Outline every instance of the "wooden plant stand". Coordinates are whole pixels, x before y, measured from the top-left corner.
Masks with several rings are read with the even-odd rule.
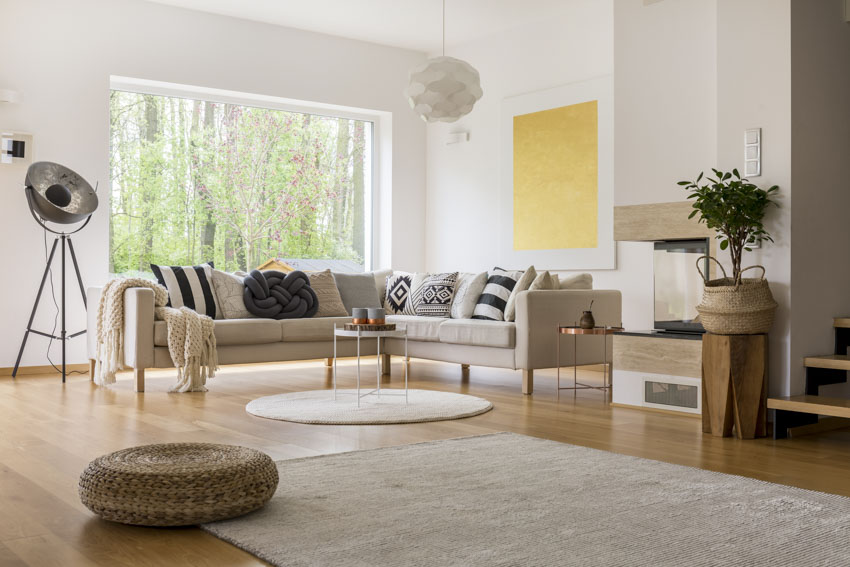
[[[703,338],[702,355],[702,410],[703,432],[722,437],[732,436],[733,428],[739,440],[765,436],[767,431],[767,411],[766,400],[768,377],[768,335],[717,335],[706,333]]]

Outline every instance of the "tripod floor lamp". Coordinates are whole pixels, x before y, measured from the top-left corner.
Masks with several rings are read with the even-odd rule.
[[[68,335],[66,328],[66,253],[69,253],[85,306],[86,296],[71,237],[87,225],[98,205],[96,191],[77,173],[61,165],[50,162],[36,162],[29,166],[26,176],[25,191],[31,213],[36,222],[46,230],[56,235],[46,265],[16,361],[12,376],[16,376],[30,333],[60,341],[62,350],[61,374],[63,383],[66,378],[66,340],[85,334],[85,330]],[[55,329],[49,333],[33,329],[33,324],[46,283],[51,273],[51,267],[58,248],[60,249],[61,266],[60,335],[54,335]],[[48,223],[63,225],[82,223],[71,230],[62,230],[50,227]]]

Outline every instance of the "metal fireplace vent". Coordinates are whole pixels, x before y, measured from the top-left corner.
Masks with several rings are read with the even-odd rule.
[[[660,381],[645,380],[644,385],[644,402],[655,405],[664,406],[671,406],[681,408],[698,409],[699,388],[695,385],[659,382]]]

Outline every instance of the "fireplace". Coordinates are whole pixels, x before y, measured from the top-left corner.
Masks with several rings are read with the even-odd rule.
[[[697,260],[709,254],[709,238],[683,240],[669,240],[654,242],[654,326],[656,330],[672,332],[691,332],[700,333],[704,332],[702,325],[696,320],[697,316],[696,307],[701,299],[704,286],[704,282],[696,268]],[[699,262],[704,273],[708,275],[708,259]]]

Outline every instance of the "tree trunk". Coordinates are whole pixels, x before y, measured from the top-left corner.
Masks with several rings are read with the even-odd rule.
[[[210,208],[210,201],[212,197],[209,193],[209,188],[200,196],[204,206],[201,215],[203,222],[201,234],[201,255],[204,261],[214,258],[215,252],[215,246],[216,224]],[[213,105],[209,102],[204,102],[204,121],[203,140],[205,145],[212,136],[214,129],[214,110]],[[201,163],[204,172],[213,166],[212,158]],[[200,171],[197,179],[203,179]]]
[[[344,237],[347,202],[348,182],[349,140],[350,142],[349,120],[341,118],[337,122],[338,130],[335,159],[336,178],[335,189],[336,197],[333,202],[332,237],[332,248],[335,252],[341,248],[341,244],[345,241]]]
[[[309,250],[311,246],[312,228],[313,215],[311,215],[306,210],[302,212],[299,225],[300,231],[299,237],[300,247],[300,252],[302,257],[310,257]],[[306,161],[309,156],[311,115],[305,113],[302,124],[302,134],[300,146],[300,150]]]
[[[359,255],[361,261],[365,261],[366,256],[365,243],[365,166],[364,162],[365,154],[365,123],[361,121],[354,121],[353,176],[352,182],[353,188],[352,219],[353,217],[352,239],[354,251]]]
[[[143,217],[140,235],[143,245],[139,259],[138,269],[145,272],[149,270],[154,241],[154,210],[156,203],[153,186],[157,185],[158,171],[154,168],[148,172],[149,176],[142,178],[143,210]],[[160,118],[157,98],[151,95],[143,95],[145,120],[142,129],[143,140],[142,145],[142,153],[144,153],[144,145],[154,144],[160,128]]]

